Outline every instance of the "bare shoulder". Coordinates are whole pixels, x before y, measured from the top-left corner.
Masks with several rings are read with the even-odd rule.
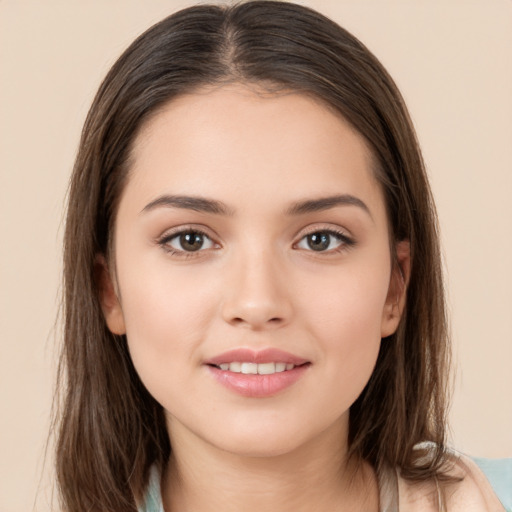
[[[494,512],[505,512],[505,508],[503,507],[485,476],[474,462],[467,457],[453,454],[450,458],[450,474],[460,480],[449,484],[439,484],[435,482],[430,482],[418,484],[411,483],[399,478],[399,492],[400,512]]]
[[[504,512],[505,510],[492,488],[486,477],[475,463],[469,457],[453,455],[453,475],[463,477],[462,481],[456,484],[451,484],[446,490],[447,511],[452,512],[464,511],[471,512],[483,511],[496,512]]]

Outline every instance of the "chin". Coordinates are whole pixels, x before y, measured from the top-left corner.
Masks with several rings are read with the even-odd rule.
[[[209,432],[211,442],[224,451],[241,457],[256,458],[276,458],[300,453],[304,450],[315,450],[319,443],[327,442],[331,443],[335,440],[342,440],[344,430],[342,423],[324,425],[315,423],[311,421],[299,420],[287,421],[282,418],[277,421],[255,421],[233,422],[229,431],[224,425],[217,431],[219,435],[214,440],[213,431]]]
[[[247,458],[258,458],[260,459],[282,457],[296,452],[304,444],[298,440],[292,440],[287,436],[278,437],[274,436],[268,436],[264,441],[245,438],[241,437],[235,440],[231,440],[227,443],[223,443],[223,446],[218,446],[225,451],[237,456]]]

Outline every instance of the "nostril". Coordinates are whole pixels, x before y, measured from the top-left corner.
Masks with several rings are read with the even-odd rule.
[[[222,318],[231,325],[239,327],[246,326],[254,329],[273,328],[277,328],[287,323],[291,315],[290,304],[285,300],[278,300],[278,298],[258,297],[234,297],[226,300],[222,306]]]
[[[253,318],[251,319],[245,319],[241,317],[234,317],[229,321],[233,325],[246,325],[244,324],[255,326],[259,325],[261,328],[265,325],[274,325],[276,326],[281,324],[285,320],[281,317],[273,317],[266,320],[258,321]]]

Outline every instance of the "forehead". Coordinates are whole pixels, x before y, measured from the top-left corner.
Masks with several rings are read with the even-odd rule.
[[[197,194],[229,201],[250,190],[252,196],[244,199],[271,198],[277,203],[287,200],[300,200],[306,195],[332,195],[334,190],[338,193],[357,193],[369,200],[382,201],[380,187],[374,176],[372,155],[364,139],[338,114],[318,100],[307,95],[293,92],[275,94],[237,84],[205,89],[173,99],[144,124],[134,143],[131,158],[132,163],[128,188],[149,201],[152,195],[162,193]]]

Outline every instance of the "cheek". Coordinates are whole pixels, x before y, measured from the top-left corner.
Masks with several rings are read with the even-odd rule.
[[[304,290],[301,307],[303,315],[309,316],[311,320],[316,319],[314,323],[320,329],[325,329],[327,336],[342,340],[359,331],[367,333],[362,339],[366,338],[373,332],[374,336],[380,339],[380,326],[388,292],[390,274],[388,259],[385,254],[382,258],[372,258],[368,263],[363,259],[356,264],[336,269],[322,275],[318,275],[303,286]]]
[[[215,314],[215,306],[213,290],[204,283],[200,287],[201,281],[199,276],[190,275],[185,272],[169,272],[169,268],[149,264],[144,267],[139,264],[136,276],[133,272],[122,274],[120,269],[122,288],[122,306],[125,322],[129,350],[135,367],[146,387],[152,392],[159,393],[159,388],[170,380],[176,379],[184,381],[184,372],[189,371],[200,358],[200,347]]]
[[[381,323],[388,290],[389,276],[385,264],[379,263],[371,267],[365,266],[366,272],[341,272],[334,274],[313,288],[308,295],[308,302],[303,304],[302,311],[307,323],[307,329],[320,345],[319,355],[330,379],[343,387],[347,393],[347,398],[353,401],[363,389],[373,370],[381,344]]]

